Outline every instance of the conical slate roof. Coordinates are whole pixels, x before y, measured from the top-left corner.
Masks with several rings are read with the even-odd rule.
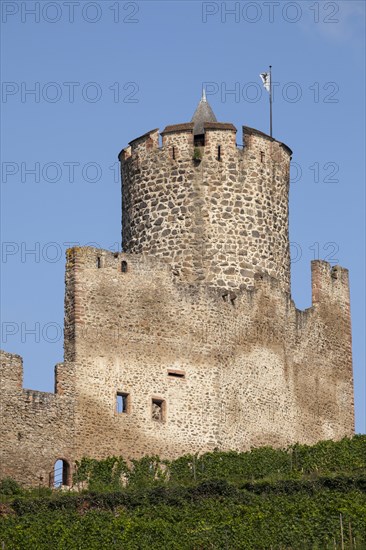
[[[204,123],[209,122],[218,122],[213,111],[206,98],[205,90],[203,90],[202,97],[194,114],[191,120],[194,124],[193,132],[195,136],[196,135],[204,134]]]

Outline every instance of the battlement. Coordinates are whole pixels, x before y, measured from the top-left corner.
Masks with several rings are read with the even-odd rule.
[[[18,355],[13,354],[0,350],[0,394],[1,412],[0,449],[0,479],[9,476],[28,486],[40,485],[48,485],[55,463],[60,457],[73,456],[73,438],[74,426],[73,422],[75,386],[63,394],[40,391],[32,389],[23,388],[23,373],[22,358]],[[71,375],[67,384],[74,385],[75,381]],[[69,374],[73,368],[67,368]]]
[[[0,350],[0,389],[2,392],[9,391],[14,391],[21,390],[23,386],[23,364],[22,357],[16,354],[9,353],[2,350]]]
[[[293,153],[291,149],[285,144],[266,134],[261,131],[247,126],[243,126],[243,145],[249,149],[254,147],[267,141],[272,144],[279,148],[281,148],[291,157]]]
[[[128,146],[121,151],[118,157],[121,163],[132,162],[142,162],[149,159],[156,161],[160,159],[164,162],[169,158],[176,160],[198,160],[194,155],[194,136],[193,131],[194,123],[183,123],[166,126],[161,133],[163,145],[159,146],[159,129],[151,130],[131,141]],[[221,161],[225,153],[236,154],[241,158],[243,154],[243,148],[249,151],[260,148],[270,154],[273,161],[283,161],[282,157],[278,151],[282,149],[285,154],[285,159],[292,154],[291,148],[281,142],[258,130],[243,125],[243,146],[237,146],[236,141],[237,130],[233,124],[217,122],[204,122],[205,143],[200,145],[202,157],[210,154]],[[258,163],[263,163],[263,154],[258,156]],[[219,153],[218,146],[221,149]]]
[[[55,393],[36,390],[23,387],[23,361],[22,357],[16,354],[10,353],[0,349],[0,393],[13,393],[17,394],[23,398],[25,403],[32,404],[37,404],[41,406],[47,406],[52,400],[56,398],[57,394],[71,396],[73,392],[71,385],[73,381],[73,370],[71,366],[60,363],[55,366]]]
[[[166,268],[166,264],[161,258],[144,255],[136,255],[124,252],[118,252],[92,247],[74,247],[66,250],[66,266],[67,274],[72,272],[72,268],[83,269],[92,269],[97,270],[101,269],[112,268],[118,273],[129,274],[138,273],[142,270],[150,269],[156,273],[160,270]]]
[[[344,307],[349,308],[349,273],[347,269],[337,265],[333,267],[327,262],[322,260],[316,260],[311,262],[312,274],[312,301],[313,305],[332,302],[335,298]]]
[[[163,257],[168,260],[186,281],[233,289],[252,286],[254,273],[264,271],[279,280],[286,291],[290,289],[290,262],[288,228],[288,203],[291,151],[288,147],[263,133],[243,126],[243,148],[236,144],[236,129],[233,124],[214,121],[203,121],[201,125],[204,135],[194,135],[194,122],[167,126],[162,133],[162,146],[159,148],[158,129],[153,130],[134,140],[120,155],[122,178],[122,243],[124,251]]]

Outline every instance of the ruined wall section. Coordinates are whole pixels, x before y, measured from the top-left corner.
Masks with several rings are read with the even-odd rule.
[[[312,268],[313,305],[305,311],[297,310],[289,296],[284,296],[275,281],[264,276],[261,280],[257,275],[256,287],[251,304],[251,319],[249,330],[245,329],[238,343],[238,351],[233,361],[229,361],[227,383],[223,378],[222,386],[229,399],[230,405],[223,419],[224,446],[239,445],[243,438],[236,425],[251,426],[255,429],[245,435],[247,445],[255,447],[265,445],[281,446],[297,442],[312,444],[320,440],[335,439],[354,435],[354,407],[348,271],[338,266],[331,269],[327,262],[313,261]],[[231,383],[231,379],[237,381],[234,388]]]
[[[288,230],[288,205],[290,150],[282,144],[256,130],[244,127],[244,150],[236,146],[236,129],[232,124],[218,123],[205,123],[205,147],[193,147],[193,123],[166,127],[162,134],[163,142],[159,149],[157,129],[135,140],[120,155],[122,174],[122,227],[124,252],[145,253],[168,259],[182,281],[207,283],[213,287],[236,289],[253,287],[254,273],[266,273],[279,280],[284,291],[290,292],[290,264]]]
[[[341,268],[331,270],[327,263],[313,262],[313,288],[323,288],[323,295],[306,312],[299,311],[274,278],[257,274],[251,291],[229,292],[204,286],[184,284],[168,263],[157,258],[125,253],[120,254],[89,248],[74,252],[78,257],[78,279],[84,292],[80,304],[83,314],[76,324],[77,399],[76,427],[78,448],[75,454],[101,457],[119,453],[128,458],[154,453],[170,458],[184,453],[209,451],[215,448],[244,450],[257,445],[285,446],[296,441],[309,444],[325,438],[337,439],[353,433],[353,393],[347,272]],[[154,397],[166,403],[164,423],[152,420],[152,401]],[[129,394],[129,413],[116,413],[116,392]],[[184,372],[183,378],[170,377],[169,371]]]
[[[74,422],[74,400],[69,388],[73,386],[74,376],[72,366],[60,364],[56,366],[56,375],[58,382],[56,389],[58,393],[41,392],[35,390],[23,389],[22,384],[23,370],[21,357],[1,351],[0,378],[0,479],[8,476],[27,486],[49,485],[50,477],[57,459],[65,459],[72,465],[74,458],[74,442],[73,438]]]

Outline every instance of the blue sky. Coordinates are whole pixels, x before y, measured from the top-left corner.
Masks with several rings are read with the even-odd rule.
[[[24,356],[24,386],[49,391],[53,389],[53,365],[63,359],[64,252],[69,243],[92,244],[115,250],[120,248],[120,189],[117,154],[131,139],[153,128],[190,120],[200,96],[202,84],[207,83],[208,97],[218,119],[237,125],[239,144],[241,124],[268,131],[268,97],[258,77],[272,63],[274,87],[274,136],[294,150],[290,204],[290,239],[292,243],[292,293],[298,309],[311,306],[310,261],[318,257],[350,268],[357,431],[365,432],[365,311],[364,280],[365,256],[364,127],[365,5],[364,1],[310,2],[176,2],[60,1],[48,2],[2,2],[2,182],[2,338],[1,347]]]

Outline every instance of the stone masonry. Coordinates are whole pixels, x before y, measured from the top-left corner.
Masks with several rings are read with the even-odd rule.
[[[252,286],[255,273],[267,273],[277,279],[285,291],[289,292],[290,260],[288,234],[288,198],[291,149],[260,132],[247,127],[243,128],[243,149],[236,147],[236,129],[232,124],[205,123],[205,147],[196,147],[202,156],[202,160],[193,161],[194,149],[193,123],[168,127],[162,132],[163,144],[159,149],[159,131],[155,130],[135,140],[121,154],[123,186],[122,190],[123,208],[123,248],[130,253],[146,253],[168,259],[178,276],[190,283],[204,283],[217,288],[243,288]]]
[[[323,439],[337,439],[354,434],[351,334],[348,270],[322,261],[312,261],[312,306],[304,311],[297,310],[290,295],[290,267],[288,225],[288,205],[290,148],[259,131],[243,126],[243,148],[237,146],[235,126],[219,122],[202,99],[192,122],[165,127],[160,147],[158,129],[134,140],[121,152],[123,253],[86,247],[67,250],[65,307],[64,362],[56,366],[55,394],[22,388],[22,358],[2,351],[0,395],[1,432],[1,477],[10,476],[26,485],[53,484],[53,466],[58,459],[64,460],[63,484],[70,486],[75,462],[85,456],[99,458],[120,454],[127,459],[156,454],[169,459],[187,453],[221,450],[245,450],[262,445],[284,446],[297,442],[311,444]]]

